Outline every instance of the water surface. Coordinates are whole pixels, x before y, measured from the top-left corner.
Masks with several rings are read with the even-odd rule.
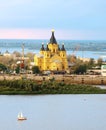
[[[3,95],[5,96],[0,96],[0,130],[51,130],[106,130],[106,95],[47,95],[27,96],[7,96]],[[23,113],[28,119],[24,121],[17,121],[17,115],[21,110]]]

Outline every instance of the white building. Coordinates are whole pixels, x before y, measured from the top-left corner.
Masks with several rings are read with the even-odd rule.
[[[101,74],[102,76],[106,76],[106,64],[104,65],[102,65],[101,68]]]
[[[3,56],[10,57],[11,55],[8,51],[8,49],[3,55]]]

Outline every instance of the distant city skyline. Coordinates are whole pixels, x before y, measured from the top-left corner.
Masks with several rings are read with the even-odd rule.
[[[106,1],[104,0],[91,0],[87,1],[83,0],[52,0],[54,1],[46,0],[38,0],[40,1],[34,0],[8,0],[10,1],[4,0],[2,1],[0,0],[0,39],[46,39],[50,38],[51,32],[50,32],[53,27],[55,30],[55,34],[57,39],[88,40],[106,40],[106,14],[105,16],[106,8]]]

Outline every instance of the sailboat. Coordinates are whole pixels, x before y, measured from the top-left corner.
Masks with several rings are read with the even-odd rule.
[[[27,118],[23,116],[23,113],[21,111],[18,115],[18,120],[27,120]]]

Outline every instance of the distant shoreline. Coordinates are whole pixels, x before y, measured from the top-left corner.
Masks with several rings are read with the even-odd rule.
[[[58,40],[59,44],[62,44],[64,42],[65,47],[67,52],[67,55],[72,54],[78,46],[78,48],[76,52],[76,56],[78,56],[82,57],[98,59],[100,56],[105,54],[106,46],[106,40],[66,40],[62,39],[64,40]],[[21,46],[24,42],[25,48],[25,54],[29,52],[36,53],[38,53],[41,47],[42,42],[43,42],[45,46],[46,45],[48,41],[49,40],[43,39],[38,40],[40,39],[0,39],[0,50],[1,54],[5,53],[7,49],[9,53],[13,53],[13,52],[18,50],[20,53],[22,50]],[[95,53],[94,55],[93,52],[95,52]],[[98,54],[96,54],[97,51]]]

